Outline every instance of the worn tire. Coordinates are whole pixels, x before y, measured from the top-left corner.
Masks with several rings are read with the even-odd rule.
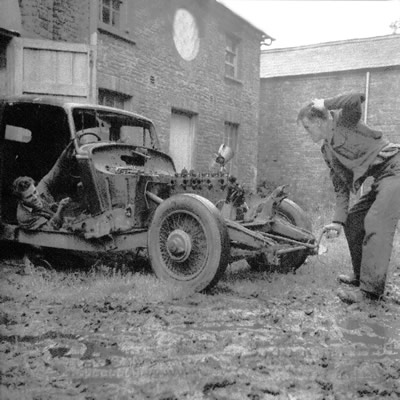
[[[312,229],[311,221],[307,216],[302,208],[290,199],[284,199],[277,208],[277,218],[281,218],[298,227],[311,231]],[[272,269],[285,273],[294,271],[300,267],[305,261],[308,255],[308,250],[300,250],[295,252],[285,254],[280,257],[280,266]],[[253,270],[263,270],[268,266],[262,257],[247,258],[248,263]]]
[[[185,290],[192,292],[198,292],[211,287],[216,284],[224,272],[229,262],[230,248],[228,231],[224,220],[217,209],[209,200],[194,194],[178,194],[163,201],[156,209],[148,234],[148,252],[151,265],[154,272],[159,279],[178,286]]]

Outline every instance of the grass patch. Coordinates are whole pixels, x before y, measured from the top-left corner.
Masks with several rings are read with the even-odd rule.
[[[32,267],[25,268],[22,276],[18,278],[18,289],[12,284],[3,281],[0,286],[2,295],[13,298],[22,297],[33,297],[40,301],[48,303],[59,303],[71,306],[84,303],[94,303],[107,299],[123,303],[135,302],[140,303],[150,303],[165,302],[184,295],[179,289],[169,286],[158,280],[154,274],[139,272],[127,272],[115,271],[104,266],[100,270],[94,269],[87,272],[81,271],[77,272],[69,271],[64,272]]]
[[[169,286],[159,281],[149,268],[143,268],[143,258],[136,263],[135,259],[118,256],[114,259],[102,260],[90,269],[85,269],[78,265],[76,269],[66,270],[37,267],[22,267],[23,273],[12,282],[2,279],[0,286],[2,296],[14,298],[32,296],[40,300],[71,305],[94,302],[110,299],[120,303],[150,303],[167,302],[177,298],[186,297],[187,293],[176,287]],[[330,240],[323,238],[322,243],[328,250],[327,254],[308,257],[307,262],[294,273],[282,274],[265,271],[252,272],[245,261],[236,262],[230,266],[216,287],[208,295],[228,294],[244,296],[264,295],[273,298],[281,298],[294,291],[333,291],[337,286],[336,278],[338,274],[351,272],[351,262],[346,240],[343,233],[339,238]],[[398,277],[393,275],[395,269],[400,270],[400,235],[399,230],[395,237],[392,259],[387,280]],[[325,212],[311,215],[314,233],[317,238],[325,224],[330,222],[331,212]]]

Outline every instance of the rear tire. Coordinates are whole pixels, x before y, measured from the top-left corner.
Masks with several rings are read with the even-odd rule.
[[[259,270],[264,270],[269,267],[272,270],[284,273],[296,271],[301,265],[303,265],[308,255],[308,250],[299,250],[299,251],[283,254],[280,258],[280,263],[278,267],[272,267],[265,263],[265,259],[261,256],[247,259],[247,261],[252,270],[261,271]],[[298,227],[311,231],[312,229],[312,225],[310,220],[307,216],[303,209],[290,199],[284,199],[277,208],[276,218],[280,218]]]
[[[178,194],[163,201],[156,209],[148,234],[148,254],[153,271],[160,280],[176,285],[190,292],[198,292],[210,288],[216,284],[224,272],[228,264],[230,255],[230,248],[228,231],[225,222],[217,209],[209,200],[194,194]]]

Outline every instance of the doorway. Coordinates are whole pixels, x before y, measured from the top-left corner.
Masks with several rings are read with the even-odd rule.
[[[169,152],[175,164],[177,172],[181,172],[183,168],[189,171],[194,168],[193,161],[193,152],[195,132],[195,116],[189,113],[173,110],[171,116],[170,141]]]

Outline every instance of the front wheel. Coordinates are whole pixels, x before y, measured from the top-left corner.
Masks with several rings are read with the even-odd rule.
[[[179,194],[165,200],[156,209],[148,234],[148,252],[151,265],[157,277],[162,280],[179,286],[186,290],[196,292],[209,288],[216,284],[228,265],[230,253],[230,248],[228,232],[225,222],[215,206],[209,200],[194,194]]]
[[[282,219],[286,222],[288,222],[298,227],[311,231],[312,229],[311,221],[307,216],[303,209],[290,199],[284,199],[278,206],[275,218]],[[308,250],[300,250],[294,252],[283,254],[280,258],[279,266],[277,267],[279,272],[285,272],[294,271],[303,265],[308,255]],[[257,270],[265,269],[267,266],[263,257],[261,256],[247,259],[248,263],[252,269]]]

